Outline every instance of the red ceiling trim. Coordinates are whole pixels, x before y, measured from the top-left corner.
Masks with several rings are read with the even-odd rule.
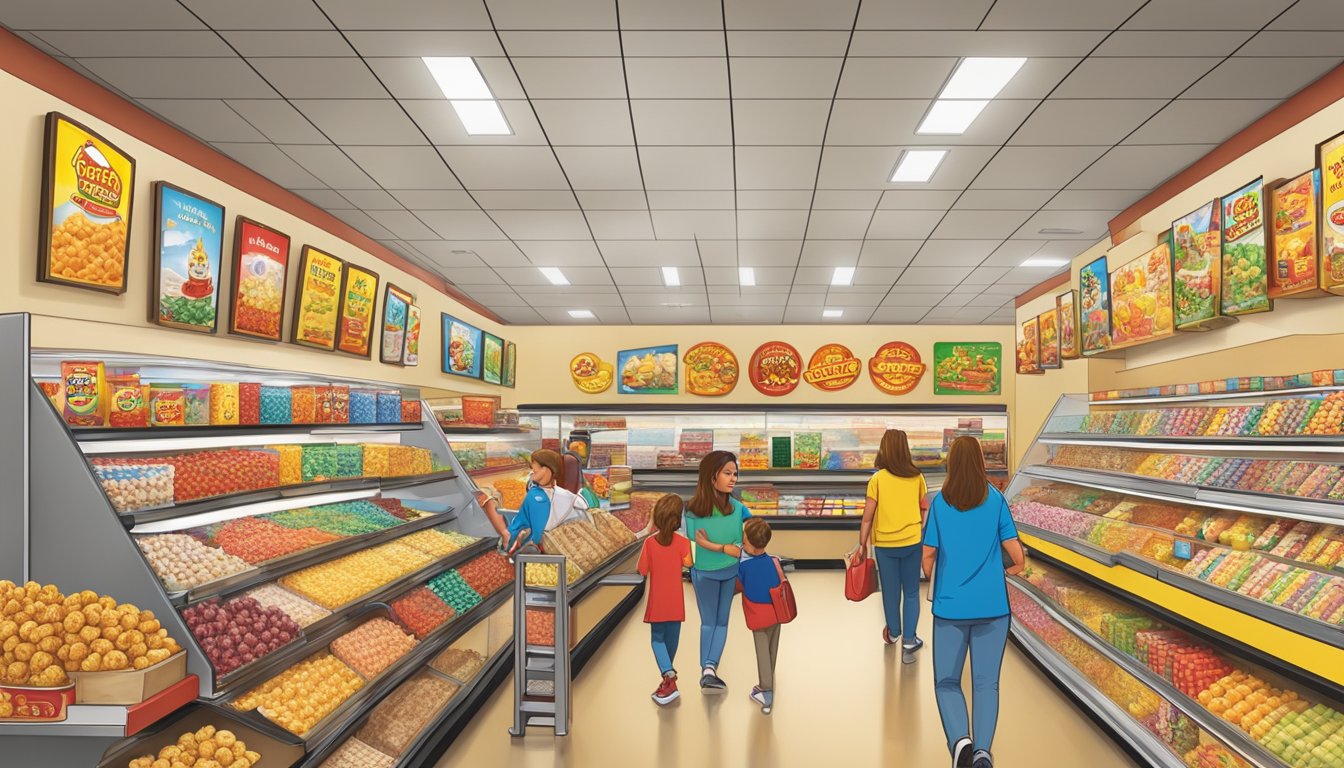
[[[266,203],[285,211],[418,278],[434,289],[492,320],[504,324],[501,318],[450,284],[442,277],[404,258],[348,224],[259,174],[74,71],[8,30],[0,28],[0,68],[38,88],[199,170]]]
[[[1141,218],[1208,176],[1344,97],[1344,65],[1343,63],[1294,95],[1158,187],[1112,219],[1109,223],[1113,246],[1126,239],[1124,232]]]
[[[1067,270],[1055,276],[1044,281],[1028,291],[1018,296],[1015,301],[1015,307],[1020,308],[1029,302],[1069,283],[1071,276],[1071,271]]]

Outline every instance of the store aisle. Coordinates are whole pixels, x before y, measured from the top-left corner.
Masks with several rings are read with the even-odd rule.
[[[678,660],[686,685],[681,700],[661,710],[648,698],[658,680],[639,606],[606,642],[574,685],[574,723],[569,737],[557,738],[545,729],[532,729],[524,739],[510,739],[512,682],[507,681],[445,755],[440,768],[470,768],[474,766],[600,766],[621,763],[644,766],[759,766],[813,768],[886,765],[937,768],[949,762],[933,694],[931,651],[927,645],[918,664],[901,665],[899,649],[881,644],[881,605],[877,595],[860,605],[843,600],[841,571],[805,571],[792,574],[801,616],[783,629],[774,713],[765,717],[747,696],[755,682],[755,663],[750,634],[735,615],[721,673],[731,688],[725,696],[702,697],[697,686],[698,622],[694,615],[694,599],[687,585],[688,616]],[[1010,644],[1002,673],[1001,717],[994,751],[999,768],[1026,768],[1045,765],[1114,768],[1133,766],[1132,761]],[[927,639],[932,623],[926,609],[921,615],[921,632]]]

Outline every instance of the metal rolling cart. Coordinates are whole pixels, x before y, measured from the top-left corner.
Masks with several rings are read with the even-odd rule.
[[[552,727],[557,735],[568,735],[571,714],[571,673],[569,645],[569,591],[566,576],[566,557],[562,555],[523,554],[515,557],[514,604],[514,721],[509,734],[521,737],[528,726]],[[527,612],[530,607],[555,611],[552,645],[534,645],[528,642]],[[526,582],[526,568],[528,564],[555,565],[559,571],[555,587],[528,586]]]

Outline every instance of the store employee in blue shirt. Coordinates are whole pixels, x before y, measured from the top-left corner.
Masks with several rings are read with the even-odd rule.
[[[543,448],[531,454],[531,480],[534,485],[529,488],[517,514],[507,528],[508,538],[507,548],[510,556],[529,543],[540,546],[545,532],[572,520],[586,519],[587,504],[583,498],[557,485],[558,478],[563,474],[563,463],[559,452]]]
[[[923,545],[923,568],[931,577],[935,693],[953,764],[959,768],[993,768],[991,748],[998,717],[1000,670],[1011,620],[1005,575],[1015,575],[1023,570],[1024,554],[1005,497],[988,483],[980,444],[974,437],[964,436],[953,441],[948,454],[946,480],[931,504]],[[973,715],[969,723],[961,680],[968,650],[971,657],[973,701]],[[1012,562],[1005,568],[1005,554]]]

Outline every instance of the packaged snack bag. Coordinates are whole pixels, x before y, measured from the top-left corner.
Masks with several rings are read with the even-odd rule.
[[[260,406],[261,402],[260,393],[261,388],[259,383],[253,382],[243,382],[238,385],[239,417],[239,423],[245,425],[255,425],[260,423]]]
[[[163,386],[153,386],[150,391],[150,414],[153,426],[160,427],[184,426],[186,422],[186,409],[185,396],[181,387]]]
[[[149,426],[149,388],[141,384],[138,374],[108,376],[110,396],[109,425],[115,428],[144,428]]]
[[[48,397],[58,414],[63,414],[64,407],[63,396],[63,384],[59,381],[41,381],[38,385],[44,393]]]
[[[210,385],[209,420],[211,425],[236,425],[240,423],[240,385],[236,383],[214,383]]]
[[[210,425],[210,397],[211,387],[207,384],[184,385],[183,390],[185,406],[185,424],[193,426]]]
[[[61,368],[64,396],[63,415],[68,425],[84,427],[103,427],[107,422],[107,386],[104,364],[100,361],[62,361]]]

